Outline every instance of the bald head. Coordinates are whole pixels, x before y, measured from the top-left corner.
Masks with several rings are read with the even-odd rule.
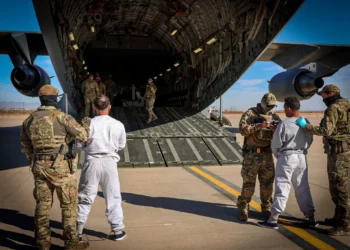
[[[97,97],[94,102],[94,105],[97,110],[102,111],[107,109],[110,105],[110,101],[108,97],[104,95],[100,95],[102,96]]]

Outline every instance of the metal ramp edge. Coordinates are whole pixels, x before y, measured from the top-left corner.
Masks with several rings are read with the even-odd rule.
[[[168,167],[173,167],[193,165],[215,165],[238,164],[242,164],[241,148],[233,139],[227,138],[164,138],[138,139],[132,138],[134,139],[127,139],[127,143],[126,148],[118,152],[121,158],[117,165],[120,167],[155,167],[159,166]]]
[[[120,159],[118,163],[119,167],[133,168],[140,167],[173,167],[193,165],[217,165],[238,164],[242,164],[242,151],[240,145],[237,143],[235,135],[200,113],[182,108],[156,108],[155,112],[159,119],[149,125],[144,122],[148,115],[143,108],[112,108],[111,116],[123,123],[126,129],[127,139],[126,147],[122,150],[118,152]],[[82,166],[84,159],[84,151],[79,154],[79,165]]]

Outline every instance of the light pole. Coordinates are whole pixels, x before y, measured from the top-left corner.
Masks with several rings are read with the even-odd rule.
[[[222,107],[222,96],[220,96],[220,112],[219,125],[222,126],[223,126],[223,122]]]

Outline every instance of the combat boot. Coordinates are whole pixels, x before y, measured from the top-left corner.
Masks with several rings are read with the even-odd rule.
[[[344,227],[337,226],[337,227],[332,228],[327,230],[328,234],[334,236],[350,236],[350,226]]]
[[[80,242],[75,245],[67,247],[65,247],[65,250],[79,250],[88,249],[89,247],[89,242]]]
[[[240,210],[239,220],[242,221],[246,222],[248,219],[248,211],[246,210]]]
[[[270,218],[271,214],[270,210],[264,210],[263,209],[262,214],[265,220],[268,220]]]
[[[325,218],[324,223],[325,225],[330,226],[336,226],[337,224],[336,223],[336,219],[334,218]]]

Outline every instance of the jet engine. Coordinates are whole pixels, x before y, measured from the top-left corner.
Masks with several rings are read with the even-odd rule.
[[[50,84],[50,79],[47,73],[43,69],[36,65],[23,64],[19,67],[15,67],[11,73],[11,81],[14,87],[22,94],[31,97],[38,97],[38,91],[43,85]]]
[[[323,79],[317,76],[312,72],[306,69],[292,69],[275,75],[269,82],[269,92],[274,94],[277,100],[284,103],[284,98],[291,96],[296,96],[300,100],[306,100],[310,98],[315,94],[316,94],[319,88],[323,87],[324,83]]]

